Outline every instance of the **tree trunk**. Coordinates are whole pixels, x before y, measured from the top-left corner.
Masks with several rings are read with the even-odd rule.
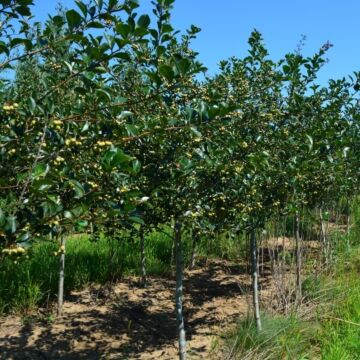
[[[183,297],[183,259],[181,237],[181,224],[179,220],[176,220],[174,230],[174,238],[176,258],[176,310],[177,324],[179,347],[179,360],[186,360],[186,342],[184,322],[183,311],[183,303],[182,305]]]
[[[320,239],[324,255],[325,259],[326,263],[328,259],[327,249],[327,245],[326,228],[325,223],[323,217],[322,209],[321,206],[319,210],[320,224]]]
[[[257,330],[260,331],[262,330],[261,320],[260,316],[259,301],[258,278],[257,254],[256,232],[254,231],[256,230],[252,230],[250,236],[250,247],[251,255],[250,253],[251,261],[252,284],[253,290],[253,298],[254,314]]]
[[[64,291],[64,280],[65,260],[65,247],[66,243],[65,242],[65,238],[63,234],[61,234],[61,238],[60,249],[61,253],[59,263],[59,273],[58,294],[58,307],[57,312],[58,316],[62,316],[63,307]]]
[[[144,229],[142,225],[140,228],[140,236],[141,264],[141,286],[144,287],[146,286],[146,265],[145,246],[145,242]]]
[[[172,243],[171,251],[171,255],[170,264],[171,266],[175,264],[176,258],[176,249],[175,238],[174,236]]]
[[[192,232],[192,251],[190,265],[190,269],[192,269],[195,267],[196,263],[196,248],[198,241],[199,236],[197,232],[194,229]]]
[[[301,301],[302,295],[302,284],[301,278],[302,256],[301,242],[300,233],[300,225],[299,214],[300,213],[296,212],[295,217],[295,231],[296,253],[296,299],[297,301]]]
[[[346,234],[349,235],[350,231],[350,204],[349,200],[347,200],[347,204],[346,221]]]

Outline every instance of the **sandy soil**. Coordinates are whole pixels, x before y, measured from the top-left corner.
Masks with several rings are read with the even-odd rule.
[[[94,287],[78,292],[73,292],[66,300],[63,317],[50,321],[40,313],[26,321],[19,317],[7,317],[0,320],[0,359],[168,359],[177,359],[176,325],[174,309],[174,280],[151,278],[146,289],[137,288],[137,279],[130,278],[114,285],[111,289],[104,287]],[[184,305],[189,355],[189,359],[220,359],[221,355],[214,350],[218,337],[224,333],[225,329],[234,324],[251,309],[251,299],[248,293],[251,284],[249,275],[245,266],[232,264],[225,261],[210,261],[191,271],[186,271],[184,288],[185,296]],[[265,269],[262,279],[262,301],[266,302],[271,295],[272,282],[269,270]]]

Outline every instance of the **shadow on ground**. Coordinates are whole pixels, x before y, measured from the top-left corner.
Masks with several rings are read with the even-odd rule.
[[[35,320],[23,325],[14,326],[0,332],[0,359],[14,359],[18,360],[33,359],[168,359],[176,357],[176,323],[173,297],[174,281],[166,279],[150,279],[147,289],[138,289],[132,281],[122,282],[120,290],[103,292],[87,291],[86,296],[81,292],[66,299],[68,308],[73,311],[65,311],[64,317],[51,323]],[[204,268],[187,272],[184,287],[185,296],[184,307],[188,340],[199,335],[211,335],[211,328],[219,323],[219,311],[225,312],[227,323],[235,322],[241,313],[241,302],[247,304],[247,294],[250,290],[250,281],[246,266],[234,265],[219,261],[210,263]],[[202,343],[193,343],[190,351],[199,358],[203,358],[206,346]],[[262,281],[263,289],[269,282],[269,276],[265,275]],[[230,311],[226,314],[226,307],[231,307]],[[239,306],[239,311],[234,307]]]

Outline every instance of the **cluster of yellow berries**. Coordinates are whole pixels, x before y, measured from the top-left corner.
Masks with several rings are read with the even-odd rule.
[[[50,223],[50,225],[57,226],[59,225],[59,221],[57,220],[52,220]]]
[[[59,249],[52,254],[55,256],[59,256],[57,255],[65,254],[65,246],[63,245],[61,245]]]
[[[65,161],[65,159],[63,157],[59,156],[57,156],[54,161],[54,164],[57,165],[58,165]]]
[[[240,174],[243,169],[243,166],[236,166],[235,169],[235,173]]]
[[[112,142],[110,141],[106,141],[108,140],[102,141],[100,140],[99,142],[98,140],[96,144],[101,147],[111,146],[112,144]]]
[[[58,70],[61,69],[62,66],[59,64],[53,62],[49,62],[49,67],[54,70]]]
[[[27,251],[22,247],[15,247],[11,248],[6,248],[2,250],[2,253],[8,255],[16,255],[18,256],[23,254]]]
[[[53,123],[55,125],[55,129],[59,131],[61,130],[63,122],[62,121],[57,119],[58,120],[54,120]]]
[[[72,145],[81,145],[82,143],[81,141],[76,139],[77,138],[70,138],[65,140],[65,145],[69,146]]]
[[[122,186],[124,187],[120,187],[116,188],[116,191],[122,193],[124,193],[130,191],[130,189],[126,186]]]
[[[188,217],[196,218],[200,216],[200,213],[196,211],[195,212],[188,210],[190,211],[186,211],[184,215]]]
[[[98,188],[100,186],[98,184],[92,181],[88,181],[88,184],[94,189]]]
[[[19,104],[17,103],[5,103],[3,106],[3,110],[6,112],[11,112],[15,110],[19,107]]]

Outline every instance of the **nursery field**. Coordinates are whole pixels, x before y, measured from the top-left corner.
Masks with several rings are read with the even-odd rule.
[[[360,157],[360,72],[355,71],[343,78],[319,82],[319,73],[327,64],[331,42],[322,43],[310,57],[303,54],[303,38],[296,49],[273,61],[261,33],[255,29],[249,35],[246,56],[220,60],[216,73],[210,74],[192,45],[201,30],[193,24],[185,32],[175,29],[171,19],[176,0],[153,0],[148,14],[138,0],[76,0],[68,7],[60,5],[43,22],[37,19],[39,7],[33,0],[0,0],[0,358],[7,359],[270,359],[360,359],[359,341]]]

